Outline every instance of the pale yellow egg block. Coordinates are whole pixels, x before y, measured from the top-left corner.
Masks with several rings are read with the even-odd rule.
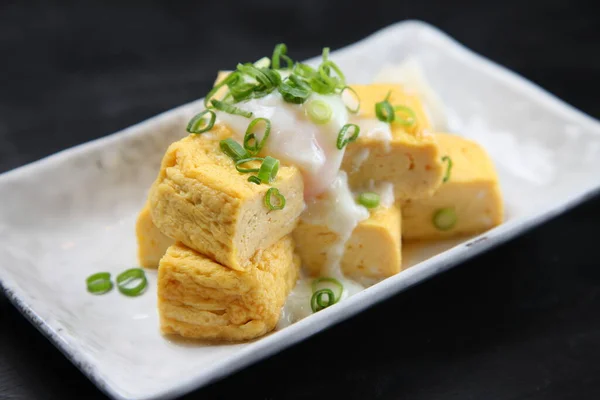
[[[157,268],[160,260],[170,246],[176,242],[174,240],[164,235],[154,224],[151,216],[149,204],[147,202],[138,215],[136,226],[136,234],[138,246],[138,258],[140,265],[146,268]]]
[[[300,259],[294,253],[294,244],[292,238],[288,235],[278,241],[256,257],[250,260],[251,266],[247,271],[236,271],[215,262],[180,243],[172,245],[161,260],[158,272],[158,306],[161,330],[166,334],[176,334],[189,338],[234,341],[247,340],[261,336],[274,329],[279,319],[280,313],[287,296],[296,283],[300,266]]]
[[[209,257],[219,263],[236,270],[246,270],[252,266],[250,260],[256,252],[268,248],[295,228],[298,218],[304,207],[302,176],[296,167],[281,166],[275,180],[270,184],[256,184],[248,181],[249,174],[242,174],[235,169],[234,162],[219,149],[219,140],[232,134],[225,126],[216,125],[208,134],[191,135],[171,145],[164,156],[158,177],[152,187],[149,196],[150,208],[153,222],[162,233]],[[270,210],[265,204],[265,194],[270,187],[276,187],[285,198],[286,204],[283,210]]]
[[[449,180],[441,185],[434,195],[425,199],[402,202],[402,219],[403,239],[410,240],[435,239],[441,239],[455,236],[480,233],[500,224],[503,220],[503,202],[497,175],[492,161],[485,150],[475,142],[452,134],[441,133],[436,134],[442,156],[448,156],[452,162]],[[450,209],[456,214],[456,224],[448,230],[441,230],[435,226],[433,219],[436,213],[443,209]]]
[[[359,281],[380,280],[398,273],[401,269],[401,212],[398,206],[394,205],[390,208],[378,207],[372,211],[369,218],[358,223],[346,244],[341,263],[342,270],[345,275]],[[330,230],[326,226],[308,223],[301,220],[293,234],[297,247],[296,249],[302,260],[305,270],[313,276],[326,275],[325,269],[328,250],[339,238],[338,234]]]
[[[361,102],[359,118],[376,119],[375,104],[384,100],[389,92],[391,105],[409,107],[416,114],[416,122],[411,126],[404,126],[397,122],[391,124],[392,139],[387,143],[378,137],[368,137],[364,131],[354,143],[347,145],[341,168],[347,172],[350,185],[355,188],[366,186],[371,180],[377,182],[389,182],[394,184],[396,199],[419,199],[431,196],[441,184],[444,170],[436,137],[431,132],[431,127],[423,107],[417,95],[406,92],[400,84],[372,84],[368,85],[352,85]],[[399,113],[399,117],[406,118],[406,115]]]

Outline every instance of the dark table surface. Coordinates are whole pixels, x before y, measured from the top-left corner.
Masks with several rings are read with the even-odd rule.
[[[217,70],[270,53],[275,42],[286,41],[297,60],[318,54],[323,44],[337,49],[400,19],[417,18],[432,22],[474,50],[518,72],[591,115],[600,118],[600,18],[593,1],[505,1],[501,2],[445,1],[342,2],[337,4],[316,0],[299,0],[288,5],[283,1],[257,0],[245,3],[196,1],[194,7],[178,2],[109,5],[89,2],[32,4],[5,0],[0,6],[0,171],[5,171],[82,142],[98,138],[205,94]],[[186,397],[192,399],[244,397],[248,398],[453,399],[600,399],[600,275],[599,246],[600,198],[596,197],[549,223],[456,268],[376,306],[366,312],[273,357]],[[0,399],[99,399],[105,397],[0,295]]]

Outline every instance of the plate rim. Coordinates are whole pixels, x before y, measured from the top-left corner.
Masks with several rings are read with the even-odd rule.
[[[64,338],[26,302],[19,288],[0,272],[0,286],[11,303],[94,384],[109,397],[120,400],[133,399],[148,400],[171,399],[190,392],[274,354],[365,310],[373,305],[428,279],[460,263],[525,232],[591,198],[600,193],[600,180],[589,184],[577,192],[570,193],[565,200],[543,208],[531,215],[507,221],[499,226],[424,261],[417,265],[364,290],[343,302],[326,309],[310,318],[302,320],[283,330],[277,331],[243,348],[234,355],[215,362],[211,369],[170,386],[149,396],[131,397],[109,383],[90,358],[75,345]],[[332,56],[339,52],[349,51],[352,47],[376,40],[380,36],[398,34],[405,30],[413,30],[447,43],[447,47],[458,57],[466,58],[483,70],[554,110],[566,118],[577,119],[579,123],[600,134],[600,121],[573,106],[519,74],[468,48],[440,29],[426,22],[412,19],[398,22],[383,28],[360,40],[333,52]],[[142,136],[142,126],[159,122],[171,115],[191,108],[200,103],[201,99],[175,107],[104,137],[80,144],[0,174],[0,183],[34,171],[42,165],[50,166],[82,152],[89,151],[129,136]],[[432,268],[430,264],[439,263],[438,268]]]

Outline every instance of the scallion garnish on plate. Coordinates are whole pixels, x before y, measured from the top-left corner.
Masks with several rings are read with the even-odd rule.
[[[268,189],[265,195],[264,200],[265,204],[269,210],[283,210],[286,204],[286,200],[284,196],[280,192],[277,188],[271,188]]]
[[[306,111],[308,115],[313,122],[317,124],[324,124],[330,121],[333,113],[330,105],[326,102],[322,100],[313,100],[306,106]]]
[[[456,225],[457,221],[457,216],[456,212],[454,208],[450,207],[451,208],[443,208],[436,211],[433,216],[432,221],[435,227],[439,230],[443,231],[447,231],[451,229]]]
[[[347,144],[356,141],[360,133],[360,129],[358,125],[354,124],[345,124],[342,128],[338,134],[337,141],[336,145],[339,150],[343,149]],[[352,134],[348,134],[348,131],[352,129],[353,130]]]
[[[343,293],[343,286],[337,279],[329,277],[320,277],[312,281],[312,288],[313,294],[311,298],[311,308],[313,312],[317,312],[334,304],[340,300]]]
[[[273,181],[276,177],[278,172],[280,163],[278,159],[268,156],[264,158],[259,169],[257,177],[259,178],[262,183],[269,183]]]
[[[122,293],[128,296],[132,297],[137,296],[143,293],[147,286],[147,279],[144,271],[140,268],[131,268],[118,275],[116,279],[118,289]],[[130,285],[135,282],[135,285]]]
[[[358,199],[358,203],[369,209],[377,207],[380,203],[380,198],[379,194],[372,192],[364,192],[359,195]]]
[[[196,134],[200,134],[210,130],[214,125],[216,118],[215,112],[211,110],[205,109],[191,119],[186,128],[187,132]]]
[[[87,288],[88,292],[92,293],[97,295],[102,294],[109,292],[113,288],[113,284],[110,277],[110,273],[106,272],[100,272],[90,275],[86,280]]]
[[[249,158],[249,154],[241,145],[231,138],[228,138],[220,141],[220,148],[224,154],[225,154],[229,157],[235,162],[239,160]]]
[[[243,146],[249,154],[254,155],[258,154],[264,147],[269,136],[271,129],[271,123],[269,119],[265,118],[255,118],[248,126],[244,138]],[[264,124],[264,130],[262,135],[258,135],[254,130],[255,126],[261,123]],[[262,137],[259,141],[258,137]]]
[[[445,156],[442,158],[442,162],[447,162],[447,168],[445,174],[443,178],[443,183],[445,183],[449,180],[451,176],[451,172],[453,164],[452,160],[449,156]]]

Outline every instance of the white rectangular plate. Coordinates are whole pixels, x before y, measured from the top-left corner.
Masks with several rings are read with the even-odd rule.
[[[450,110],[450,129],[483,143],[497,164],[506,203],[506,223],[480,237],[464,241],[426,260],[444,245],[411,255],[420,261],[413,267],[313,316],[251,343],[228,345],[194,345],[172,342],[159,335],[156,307],[155,274],[149,271],[150,290],[140,298],[127,298],[114,291],[101,297],[87,294],[84,283],[86,276],[99,270],[117,273],[136,264],[135,217],[156,174],[160,160],[168,144],[184,135],[183,127],[192,114],[202,108],[199,102],[185,105],[106,138],[79,146],[0,176],[0,261],[0,281],[11,301],[102,390],[116,399],[165,399],[180,395],[276,352],[365,309],[375,303],[510,238],[580,202],[600,187],[597,163],[600,158],[600,124],[518,76],[469,51],[433,27],[412,20],[391,26],[360,42],[332,54],[353,83],[369,83],[384,64],[397,64],[410,55],[416,58]]]

